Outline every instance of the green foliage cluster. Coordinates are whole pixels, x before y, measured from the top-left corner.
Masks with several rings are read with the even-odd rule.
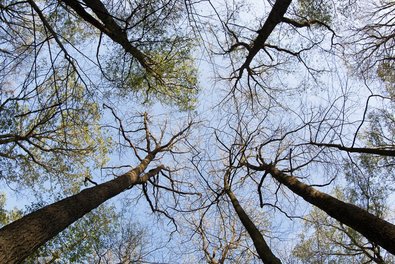
[[[79,190],[79,186],[88,172],[86,168],[91,164],[99,166],[105,162],[108,145],[100,129],[99,123],[101,116],[97,104],[90,97],[83,86],[78,81],[76,75],[72,73],[67,76],[62,72],[58,72],[34,88],[37,93],[37,100],[27,100],[23,99],[6,101],[0,110],[1,116],[0,120],[4,124],[0,131],[0,153],[4,163],[9,165],[2,167],[3,179],[10,182],[17,182],[25,186],[37,187],[49,180],[58,182],[63,186],[64,190],[74,192]],[[92,159],[87,156],[97,152],[96,158]]]
[[[149,48],[156,43],[163,41],[164,37],[172,30],[176,29],[183,16],[182,12],[185,8],[184,3],[176,0],[150,0],[120,1],[108,0],[110,1],[103,1],[109,11],[116,14],[119,17],[118,24],[125,29],[131,42],[138,39],[139,47]],[[172,35],[178,35],[182,32],[177,32],[171,31]]]
[[[78,45],[82,44],[86,41],[92,41],[92,39],[95,35],[93,28],[89,23],[85,23],[81,17],[73,15],[57,3],[52,1],[44,1],[46,7],[45,12],[47,14],[47,18],[49,23],[57,33],[57,35],[62,37],[62,39],[67,39],[66,45],[72,44],[73,45]]]
[[[18,219],[21,217],[22,217],[22,211],[19,210],[15,208],[11,210],[7,210],[5,207],[6,201],[6,196],[4,193],[0,193],[0,227],[1,227]]]
[[[143,97],[145,103],[151,103],[156,100],[169,105],[174,105],[181,110],[192,110],[196,106],[196,102],[199,89],[197,79],[197,70],[192,56],[193,46],[192,42],[184,39],[178,39],[170,40],[147,52],[148,57],[154,62],[152,66],[152,72],[143,71],[130,56],[124,55],[123,64],[116,63],[123,59],[119,56],[115,56],[110,59],[107,70],[111,79],[115,80],[116,84],[119,88],[119,94],[123,96],[131,92],[139,95]]]
[[[393,103],[395,100],[395,69],[394,64],[390,61],[385,61],[381,63],[380,63],[377,68],[377,75],[384,83],[386,91],[388,95],[392,101]]]
[[[330,2],[322,0],[299,0],[298,3],[298,15],[302,17],[306,18],[311,21],[313,20],[317,20],[323,23],[330,24],[332,20],[332,5]]]
[[[27,188],[38,196],[50,187],[61,191],[60,197],[78,192],[85,177],[91,178],[91,170],[101,168],[106,162],[110,147],[110,139],[102,127],[111,127],[126,139],[130,134],[131,140],[127,146],[137,152],[148,151],[131,143],[137,137],[126,125],[122,127],[100,123],[105,119],[100,110],[103,99],[118,99],[132,95],[149,105],[157,102],[176,107],[183,112],[195,109],[200,89],[194,51],[196,43],[184,26],[185,21],[196,23],[205,16],[195,15],[194,3],[174,0],[106,0],[101,2],[111,15],[102,18],[87,1],[30,1],[0,0],[0,85],[10,84],[10,91],[0,91],[0,180]],[[287,64],[292,61],[302,62],[309,73],[306,83],[315,86],[322,84],[316,77],[327,72],[310,66],[303,54],[315,50],[325,52],[326,39],[306,27],[324,23],[330,25],[334,20],[335,3],[321,0],[300,0],[288,9],[295,8],[297,19],[284,35],[281,30],[276,39],[271,32],[267,33],[274,45],[263,43],[253,62],[260,56],[267,56],[271,61],[268,65],[264,60],[237,80],[227,96],[233,96],[220,111],[228,122],[222,129],[220,124],[212,135],[228,152],[219,158],[218,164],[240,149],[233,161],[215,166],[215,149],[207,150],[214,171],[233,170],[232,178],[236,191],[243,193],[243,200],[253,193],[250,185],[246,184],[251,178],[256,184],[255,174],[246,169],[248,175],[239,178],[246,160],[237,160],[252,142],[262,145],[267,140],[280,143],[275,149],[265,149],[263,160],[270,160],[272,153],[277,152],[275,165],[284,168],[285,162],[296,165],[299,172],[319,160],[321,156],[309,157],[305,165],[298,166],[299,161],[313,153],[297,153],[297,148],[308,144],[305,136],[291,138],[300,131],[276,123],[281,119],[290,119],[290,124],[307,113],[305,108],[283,92],[275,93],[266,88],[278,82],[288,90],[287,82],[301,64]],[[101,206],[75,223],[37,251],[26,262],[93,263],[99,260],[124,263],[141,262],[145,244],[144,231],[127,221],[112,206]],[[393,257],[381,255],[381,249],[350,228],[332,219],[316,208],[306,217],[305,232],[292,254],[303,263],[358,263],[370,261],[375,257],[394,263]],[[345,187],[338,187],[333,196],[357,205],[384,219],[387,214],[386,198],[393,189],[388,182],[394,181],[393,158],[359,155],[344,165]],[[239,62],[245,60],[256,35],[266,31],[244,25],[233,18],[240,4],[226,1],[224,18],[219,11],[209,19],[219,19],[208,31],[218,28],[217,35],[211,37],[214,42],[224,43],[229,33],[238,47],[228,66],[234,70]],[[166,179],[160,182],[158,177],[152,178],[153,193],[144,183],[142,191],[152,209],[167,215],[167,210],[181,212],[178,207],[188,192],[178,185],[195,187],[193,180],[177,181],[178,174],[169,169],[161,175]],[[388,148],[393,146],[395,131],[394,107],[372,111],[368,114],[366,131],[362,140],[367,146]],[[330,116],[337,107],[336,99],[317,127],[317,139],[323,134],[325,139],[342,134],[348,124],[338,116]],[[384,61],[377,66],[377,75],[386,87],[385,96],[391,106],[395,97],[394,65],[383,58],[373,58]],[[228,211],[220,217],[219,232],[225,236],[207,235],[207,241],[215,245],[213,252],[222,247],[225,238],[239,234],[244,243],[244,229],[224,226],[233,213]],[[5,209],[5,196],[0,194],[0,224],[4,225],[20,217],[25,213],[41,208],[45,204],[37,204],[25,211]],[[211,188],[211,177],[205,177],[204,170],[198,172],[203,179],[205,188],[216,194],[213,205],[222,199],[222,179]],[[238,257],[252,254],[249,249],[231,248],[233,241],[226,250],[234,251]],[[221,142],[217,132],[235,136],[235,142]],[[89,19],[82,19],[72,4],[80,3]],[[325,59],[330,64],[329,55],[338,55],[333,47],[338,34],[333,34],[330,51]],[[315,118],[303,120],[303,130],[307,125],[314,132]],[[193,162],[201,153],[191,145],[189,149]],[[320,106],[316,114],[314,108],[307,111],[318,118],[325,110]],[[342,90],[345,104],[339,112],[346,116],[347,94]],[[166,204],[166,192],[174,196],[175,204]],[[90,40],[97,40],[97,50],[85,45]],[[115,29],[115,34],[121,34],[121,41],[105,30]],[[133,49],[144,55],[139,60],[133,57]],[[299,35],[300,41],[294,45],[291,34]],[[284,186],[280,184],[275,193],[277,210],[277,197]],[[224,44],[222,56],[231,54],[233,49],[225,49]],[[264,106],[262,98],[270,98],[270,106]],[[175,159],[176,151],[172,151],[175,167],[182,162]],[[249,105],[254,100],[258,103],[250,113]],[[260,185],[269,190],[272,186],[262,181]],[[266,67],[268,75],[256,75]],[[162,157],[156,157],[155,162],[169,161]],[[125,49],[125,41],[130,41],[130,50]],[[270,31],[276,32],[282,26],[275,26]],[[239,137],[249,143],[238,144]],[[253,133],[249,128],[259,123]],[[197,132],[198,144],[203,142]],[[147,129],[147,139],[153,137]],[[292,152],[292,145],[296,146],[296,154]],[[261,150],[251,150],[252,156]],[[110,92],[114,97],[105,98]],[[247,31],[250,37],[242,37]],[[316,80],[310,83],[310,75]],[[126,111],[125,116],[135,114]],[[200,25],[193,30],[205,28]],[[160,212],[159,206],[167,208]],[[329,27],[321,27],[332,32]],[[193,202],[199,204],[203,199]],[[342,127],[338,134],[337,127]]]

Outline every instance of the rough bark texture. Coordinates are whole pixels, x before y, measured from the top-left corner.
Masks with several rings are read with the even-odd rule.
[[[233,206],[241,221],[243,225],[246,229],[252,239],[257,252],[263,262],[269,264],[280,264],[281,262],[273,253],[270,248],[267,244],[259,230],[251,220],[240,204],[233,192],[229,189],[227,189],[226,192],[231,201]]]
[[[122,192],[131,186],[140,182],[139,175],[143,172],[154,157],[154,154],[148,154],[138,167],[112,180],[91,188],[86,189],[77,194],[62,200],[31,213],[16,221],[0,229],[0,263],[4,263],[8,264],[15,263],[20,263],[31,254],[39,247],[84,215],[104,202]]]
[[[275,179],[286,186],[292,191],[308,202],[316,206],[327,213],[329,215],[342,223],[347,225],[360,233],[371,241],[376,243],[391,253],[395,255],[395,225],[392,224],[352,204],[343,202],[336,198],[325,193],[319,191],[308,185],[301,182],[295,177],[285,174],[273,166],[268,164],[265,164],[260,166],[247,165],[252,169],[269,172]]]

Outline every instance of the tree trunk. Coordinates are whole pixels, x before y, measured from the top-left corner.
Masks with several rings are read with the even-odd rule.
[[[310,186],[299,181],[296,177],[288,175],[279,170],[272,165],[264,164],[260,166],[256,166],[248,164],[249,168],[261,171],[267,171],[279,182],[285,185],[293,192],[301,197],[308,202],[316,206],[340,222],[347,225],[360,233],[371,241],[376,243],[391,253],[395,255],[395,225],[392,224],[352,204],[343,202],[336,198],[325,193],[319,191]]]
[[[269,264],[281,264],[281,261],[273,253],[270,248],[267,244],[259,230],[251,220],[240,204],[233,192],[228,188],[226,188],[226,192],[231,201],[233,206],[241,221],[243,225],[246,229],[252,239],[257,252],[263,262]]]
[[[282,21],[285,14],[292,1],[293,0],[276,0],[269,15],[261,29],[258,30],[258,35],[253,42],[245,61],[240,69],[245,69],[249,67],[253,59],[258,53],[262,49],[263,49],[266,41],[273,31],[276,26]]]
[[[364,147],[359,148],[357,147],[347,147],[337,144],[323,143],[319,143],[311,142],[311,144],[320,147],[337,148],[337,149],[351,153],[360,153],[373,154],[380,155],[386,157],[390,156],[391,157],[395,157],[395,151],[394,149],[382,148],[378,147],[374,148]]]
[[[144,171],[156,155],[150,152],[145,158],[137,167],[122,175],[112,180],[91,188],[86,189],[75,195],[69,197],[57,202],[44,207],[23,217],[20,219],[0,229],[0,263],[21,263],[24,259],[30,255],[39,247],[62,231],[71,224],[107,200],[117,195],[133,185],[142,182],[149,177],[139,178],[140,174]],[[150,172],[150,174],[157,173],[159,168]]]
[[[150,64],[150,59],[144,54],[136,47],[132,45],[128,39],[127,34],[116,22],[113,17],[108,11],[104,5],[100,0],[85,0],[83,1],[86,6],[81,5],[80,1],[74,0],[62,0],[62,2],[72,9],[83,19],[98,29],[103,33],[110,37],[113,41],[119,44],[143,66],[148,72],[152,72]],[[86,7],[89,7],[96,16],[101,21],[99,21],[86,11]]]

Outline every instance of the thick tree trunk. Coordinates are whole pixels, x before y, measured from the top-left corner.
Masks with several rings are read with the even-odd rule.
[[[252,239],[257,252],[263,262],[269,264],[281,264],[281,261],[273,253],[270,248],[267,244],[259,230],[251,220],[240,204],[233,192],[227,187],[226,192],[231,201],[233,206],[241,221],[243,225],[246,229]]]
[[[395,225],[392,224],[352,204],[343,202],[336,198],[325,193],[319,191],[308,185],[303,183],[293,176],[288,175],[279,170],[272,165],[266,164],[259,166],[249,165],[248,166],[252,169],[269,172],[277,181],[283,184],[296,194],[300,196],[308,202],[316,206],[340,222],[347,225],[360,233],[371,241],[376,243],[391,253],[395,255]]]
[[[155,154],[148,154],[142,162],[134,169],[112,180],[88,189],[86,189],[77,194],[47,206],[27,215],[16,221],[0,229],[0,263],[19,263],[34,252],[39,247],[62,231],[71,224],[107,200],[117,195],[133,185],[141,182],[147,180],[148,176],[141,178],[139,177],[154,158]],[[151,174],[158,172],[154,169]]]

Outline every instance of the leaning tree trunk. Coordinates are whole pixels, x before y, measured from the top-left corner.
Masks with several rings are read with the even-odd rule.
[[[245,61],[240,69],[242,71],[249,68],[252,61],[257,54],[260,50],[264,49],[267,40],[277,25],[283,21],[285,13],[293,0],[276,0],[263,26],[257,31],[258,35],[254,40],[250,48],[247,56]]]
[[[392,224],[352,204],[343,202],[332,196],[319,191],[308,185],[303,183],[293,176],[287,175],[273,166],[268,164],[264,164],[260,166],[255,166],[248,163],[248,167],[256,170],[269,172],[277,181],[285,185],[293,192],[301,197],[308,202],[316,206],[340,222],[347,225],[360,233],[371,241],[376,243],[391,253],[395,255],[395,225]]]
[[[117,195],[133,185],[147,180],[150,175],[143,175],[146,177],[139,177],[156,155],[150,152],[145,158],[137,167],[122,175],[112,180],[88,189],[86,189],[75,195],[69,197],[57,202],[44,207],[23,217],[20,219],[0,229],[0,263],[19,263],[34,252],[39,247],[62,231],[71,224],[107,200]],[[156,168],[158,169],[149,172],[149,174],[156,174],[161,167]]]
[[[269,264],[281,264],[281,261],[273,253],[270,248],[267,244],[259,230],[251,220],[240,204],[238,200],[232,191],[228,187],[225,191],[230,199],[234,208],[240,219],[243,225],[246,229],[253,242],[257,252],[263,262]]]

